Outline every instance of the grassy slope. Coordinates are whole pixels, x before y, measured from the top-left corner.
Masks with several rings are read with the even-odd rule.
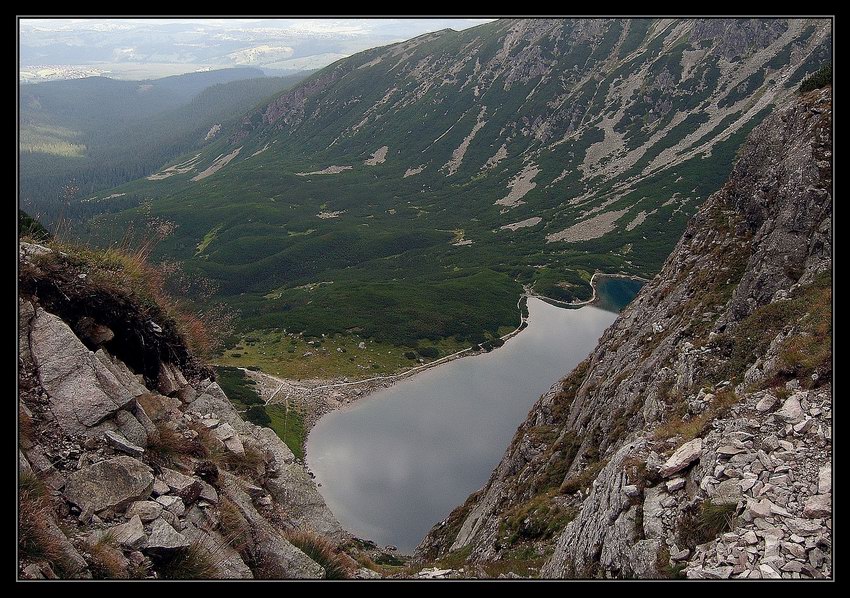
[[[205,135],[214,124],[227,122],[255,105],[259,101],[300,81],[302,76],[248,79],[262,74],[255,69],[227,69],[148,81],[116,81],[103,77],[23,86],[21,90],[20,139],[20,194],[22,203],[52,222],[59,216],[57,199],[63,196],[63,187],[72,181],[79,190],[78,200],[87,200],[92,193],[144,176],[174,157],[202,146]],[[101,211],[115,211],[139,203],[84,201],[65,207],[62,216],[81,220]]]

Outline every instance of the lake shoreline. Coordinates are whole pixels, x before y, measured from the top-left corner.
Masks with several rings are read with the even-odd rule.
[[[329,413],[351,406],[369,397],[377,392],[391,387],[397,383],[415,375],[465,357],[486,354],[499,348],[495,347],[490,351],[484,349],[478,350],[468,347],[452,354],[402,371],[396,374],[349,381],[347,378],[313,379],[294,381],[244,367],[238,368],[257,383],[258,392],[265,405],[284,404],[291,400],[299,407],[304,419],[305,433],[301,448],[306,458],[306,446],[310,432],[320,419]],[[515,329],[499,338],[503,344],[520,333],[527,326],[527,317],[523,314],[522,301],[531,295],[523,293],[516,302],[520,313],[520,323]]]
[[[257,370],[240,367],[243,372],[257,383],[259,393],[265,405],[294,403],[294,408],[298,409],[304,419],[304,436],[301,447],[306,465],[307,445],[310,433],[322,418],[328,414],[357,404],[373,395],[415,375],[466,357],[490,353],[484,349],[476,351],[470,347],[427,363],[404,370],[396,374],[349,381],[347,377],[322,379],[294,380],[279,377]],[[612,274],[596,271],[591,278],[592,297],[588,300],[573,302],[564,302],[535,293],[530,287],[525,287],[517,302],[520,315],[520,324],[512,331],[498,338],[505,343],[523,331],[528,324],[521,302],[532,297],[554,306],[569,309],[575,309],[596,304],[600,301],[597,278],[617,278],[649,282],[646,278],[625,274]],[[493,347],[493,352],[501,347]]]
[[[525,294],[539,299],[550,304],[567,308],[577,308],[589,305],[594,305],[600,301],[600,297],[597,291],[597,285],[596,280],[597,276],[601,278],[618,278],[630,280],[634,280],[646,283],[650,281],[649,279],[635,275],[621,274],[612,274],[596,271],[591,277],[590,284],[592,291],[592,295],[590,299],[579,301],[566,302],[541,295],[535,292],[528,286],[524,287]]]
[[[589,306],[584,309],[566,309],[530,297],[526,332],[497,351],[444,368],[431,368],[420,378],[405,377],[403,383],[370,395],[371,401],[359,401],[322,419],[308,435],[306,461],[328,505],[345,528],[379,543],[397,545],[400,551],[412,550],[431,526],[484,482],[533,402],[586,356],[616,316],[615,310]],[[635,286],[624,281],[598,287],[603,300],[618,309],[631,297],[611,304],[609,292]]]

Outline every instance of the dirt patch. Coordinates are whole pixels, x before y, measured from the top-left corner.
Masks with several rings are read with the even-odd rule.
[[[421,165],[414,168],[408,168],[403,176],[405,178],[419,174],[424,171],[426,165]]]
[[[534,189],[538,184],[532,181],[540,171],[539,167],[533,163],[528,163],[519,174],[514,177],[508,184],[510,191],[507,196],[495,202],[495,204],[511,208],[524,204],[522,198],[529,192]]]
[[[684,81],[688,79],[695,67],[704,57],[708,50],[706,49],[699,49],[695,50],[683,50],[681,61],[682,73],[681,80]]]
[[[221,129],[221,125],[217,123],[212,126],[206,135],[204,140],[205,142],[209,141],[215,137],[219,133]]]
[[[358,70],[375,66],[383,61],[383,55],[379,55],[374,59],[357,67],[359,69]]]
[[[645,221],[647,217],[657,212],[658,211],[654,209],[653,211],[647,212],[643,210],[640,211],[633,220],[626,225],[626,230],[631,231],[635,229]]]
[[[467,246],[473,244],[473,241],[470,239],[464,239],[465,231],[462,229],[459,229],[452,231],[454,234],[454,239],[451,245],[456,246]]]
[[[581,242],[601,237],[614,230],[616,222],[624,215],[628,212],[628,208],[623,210],[613,211],[598,215],[584,221],[575,224],[559,232],[550,234],[546,236],[547,243],[551,242],[560,241],[571,243]]]
[[[613,126],[623,117],[619,113],[612,117],[604,116],[597,127],[603,131],[604,135],[603,140],[592,144],[587,150],[583,162],[579,168],[587,176],[597,169],[604,158],[611,156],[617,156],[622,154],[625,149],[625,144],[624,135],[615,131]]]
[[[229,154],[220,156],[206,169],[191,179],[193,181],[198,181],[208,177],[214,174],[238,156],[242,148],[242,145]]]
[[[192,158],[179,164],[171,166],[157,173],[147,176],[146,179],[153,181],[162,180],[178,174],[183,174],[193,170],[195,164],[200,158],[201,154],[199,153]]]
[[[345,209],[341,211],[321,211],[316,215],[321,219],[331,219],[340,217],[341,215],[345,213]]]
[[[264,147],[252,153],[250,157],[254,157],[262,153],[268,149],[270,145],[269,143],[266,143]]]
[[[383,146],[375,151],[370,158],[364,161],[364,164],[368,166],[373,166],[384,163],[388,152],[388,146]]]
[[[514,231],[521,228],[532,227],[542,222],[542,217],[532,217],[527,219],[517,222],[501,226],[500,229],[505,229],[509,230]]]
[[[488,170],[496,167],[500,162],[506,158],[508,154],[506,144],[502,144],[502,145],[496,153],[488,159],[484,165],[483,164],[482,170]]]
[[[322,170],[318,171],[295,173],[297,177],[298,176],[323,175],[329,175],[338,174],[347,170],[350,170],[354,167],[350,166],[342,166],[332,165]]]
[[[115,193],[99,199],[97,197],[93,197],[81,200],[81,203],[88,203],[104,201],[124,196],[127,194],[125,193]]]
[[[487,121],[483,120],[487,106],[482,106],[475,124],[470,132],[464,139],[460,145],[453,151],[451,159],[441,167],[441,170],[448,170],[448,176],[455,174],[459,168],[461,164],[469,145],[476,135],[479,130],[485,125]]]

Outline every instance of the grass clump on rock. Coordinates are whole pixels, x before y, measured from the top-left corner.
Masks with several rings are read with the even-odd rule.
[[[287,540],[324,568],[326,579],[348,579],[350,575],[350,566],[334,545],[328,540],[308,531],[299,530],[290,532],[286,536]]]

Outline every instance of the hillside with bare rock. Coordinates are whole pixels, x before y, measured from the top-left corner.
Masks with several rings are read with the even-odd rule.
[[[832,89],[827,87],[790,99],[753,131],[742,148],[728,182],[701,207],[661,271],[604,334],[595,352],[535,404],[486,486],[434,528],[417,550],[420,561],[463,563],[467,571],[495,562],[522,574],[549,577],[828,578],[832,576]]]
[[[238,118],[206,146],[163,166],[161,172],[102,194],[121,194],[122,205],[90,198],[105,211],[86,225],[86,232],[106,242],[132,222],[140,232],[153,220],[170,223],[169,235],[158,248],[157,259],[176,259],[216,283],[216,298],[241,310],[243,332],[281,329],[313,335],[345,334],[352,329],[414,349],[422,338],[483,342],[483,334],[513,323],[513,307],[524,286],[562,302],[590,299],[593,272],[651,277],[657,273],[699,206],[724,183],[738,148],[752,128],[796,90],[801,80],[831,60],[833,29],[828,18],[643,19],[569,18],[565,19],[503,19],[458,31],[447,29],[355,54],[332,64]],[[335,282],[304,294],[305,284]],[[453,300],[460,295],[471,309],[463,309]],[[379,319],[373,307],[376,302],[385,307]]]

